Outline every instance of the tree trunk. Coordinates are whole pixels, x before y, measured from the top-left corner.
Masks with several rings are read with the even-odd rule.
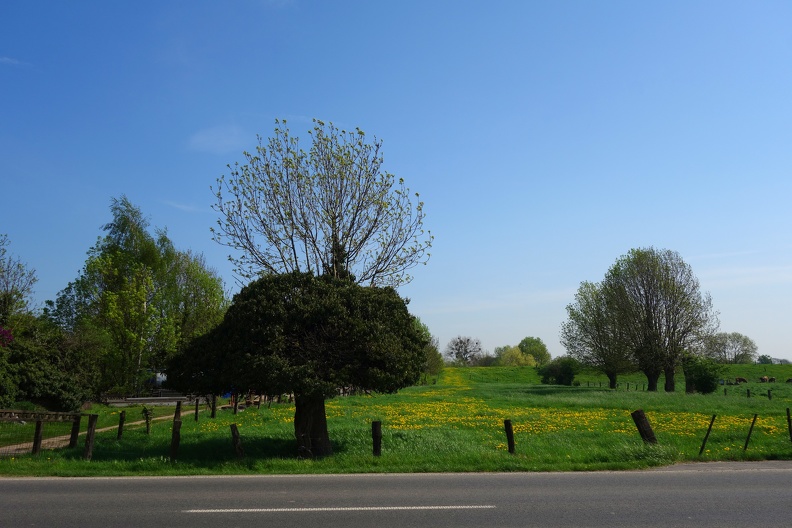
[[[675,368],[666,368],[665,371],[665,392],[675,392]]]
[[[610,373],[606,373],[607,376],[609,380],[609,388],[612,389],[616,389],[617,387],[617,374]]]
[[[657,392],[658,388],[658,382],[661,372],[662,371],[651,371],[645,370],[644,373],[647,378],[647,391]]]
[[[333,454],[327,427],[324,396],[320,395],[295,395],[295,413],[294,424],[299,456],[310,458],[318,458]]]

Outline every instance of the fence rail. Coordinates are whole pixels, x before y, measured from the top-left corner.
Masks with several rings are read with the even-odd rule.
[[[78,413],[48,412],[42,412],[7,409],[0,409],[0,456],[11,457],[26,453],[39,454],[43,448],[52,449],[66,447],[72,448],[76,447],[80,430],[81,416],[97,416]]]

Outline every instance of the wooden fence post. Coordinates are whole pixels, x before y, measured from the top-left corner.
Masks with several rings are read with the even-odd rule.
[[[70,438],[69,447],[70,449],[76,447],[78,439],[81,420],[81,415],[77,414],[73,422]]]
[[[172,463],[176,461],[178,454],[179,447],[180,443],[180,430],[182,423],[180,419],[173,421],[172,436],[170,451],[170,460]]]
[[[787,419],[789,435],[790,435],[790,439],[792,442],[792,416],[790,413],[790,408],[786,408]]]
[[[511,420],[506,419],[508,420],[504,420],[504,427],[507,439],[508,452],[511,454],[515,454],[515,444],[514,437],[513,428]]]
[[[767,392],[768,396],[768,399],[771,400],[772,400],[772,390],[770,389],[769,388]]]
[[[126,415],[126,411],[121,411],[120,415],[119,416],[119,422],[117,434],[117,440],[121,440],[123,433]]]
[[[712,415],[712,418],[702,444],[699,453],[700,457],[703,453],[705,449],[706,444],[710,435],[714,422],[716,418],[716,415]]]
[[[656,444],[657,440],[646,416],[643,410],[639,409],[630,414],[633,419],[642,439],[646,443]]]
[[[217,399],[216,394],[212,394],[211,399],[211,417],[212,419],[216,418],[216,403]]]
[[[381,426],[381,421],[372,421],[373,456],[377,457],[381,456],[382,433]]]
[[[194,414],[194,418],[197,423],[199,420],[199,409],[200,397],[196,397]]]
[[[744,447],[744,451],[746,451],[749,443],[752,432],[753,429],[758,416],[757,414],[754,414],[752,422],[749,431]]]
[[[236,454],[238,458],[244,458],[244,450],[242,446],[238,428],[236,423],[232,423],[230,426],[232,437],[232,443]]]
[[[173,420],[176,421],[181,421],[181,410],[182,404],[181,400],[176,402],[176,407]]]
[[[98,418],[98,414],[91,414],[89,416],[85,447],[83,456],[84,460],[91,461],[95,437],[96,425]]]
[[[150,434],[152,415],[153,417],[153,411],[144,406],[142,412],[143,415],[145,420],[146,426],[146,434],[148,435]]]
[[[41,420],[37,420],[35,426],[34,441],[33,439],[32,454],[37,455],[40,453],[43,434],[43,423]]]

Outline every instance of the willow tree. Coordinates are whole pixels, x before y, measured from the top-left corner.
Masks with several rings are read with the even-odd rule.
[[[237,251],[239,255],[229,257],[236,266],[235,272],[247,280],[266,274],[301,272],[338,277],[346,275],[365,285],[396,287],[411,280],[407,270],[428,260],[432,237],[423,229],[424,211],[417,193],[412,195],[402,179],[382,170],[381,141],[375,138],[369,142],[364,132],[357,128],[353,133],[338,129],[331,123],[315,120],[308,152],[300,147],[299,139],[290,135],[285,120],[277,120],[274,134],[265,144],[260,137],[255,153],[243,152],[246,163],[229,165],[230,175],[219,178],[213,192],[217,200],[213,207],[219,214],[216,228],[212,229],[214,240]]]
[[[583,364],[600,371],[608,377],[610,389],[616,389],[618,375],[636,370],[633,360],[632,350],[625,331],[599,284],[582,282],[576,294],[574,302],[566,307],[568,318],[561,326],[560,339],[568,354]]]
[[[675,390],[675,371],[681,366],[686,353],[701,349],[703,342],[717,329],[718,321],[709,294],[701,292],[699,282],[688,265],[677,252],[650,248],[632,249],[627,255],[623,256],[610,268],[602,284],[602,288],[619,326],[624,332],[640,370],[646,374],[649,390],[657,390],[657,383],[661,373],[665,373],[665,391],[670,392]]]

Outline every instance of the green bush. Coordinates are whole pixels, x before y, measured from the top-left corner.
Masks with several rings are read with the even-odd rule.
[[[711,359],[692,355],[688,355],[683,362],[683,368],[687,393],[697,392],[703,394],[708,394],[714,392],[719,387],[719,381],[722,377],[725,371],[725,367]]]
[[[566,356],[561,356],[538,368],[539,375],[543,384],[551,384],[572,386],[575,375],[581,370],[581,366],[579,362],[573,358]]]

